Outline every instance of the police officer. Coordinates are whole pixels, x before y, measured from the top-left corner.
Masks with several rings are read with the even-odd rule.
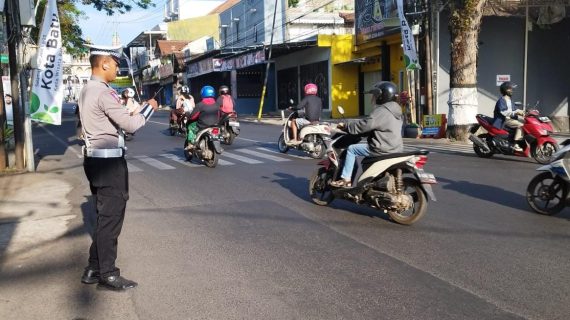
[[[123,290],[136,287],[137,283],[120,276],[120,270],[115,265],[117,254],[117,242],[123,223],[126,205],[129,196],[127,163],[124,157],[126,150],[122,130],[131,133],[145,125],[158,106],[156,100],[152,99],[142,107],[140,113],[132,115],[121,105],[120,96],[108,84],[116,78],[122,53],[122,47],[89,46],[92,75],[89,81],[81,91],[78,103],[85,145],[83,149],[84,157],[84,169],[96,205],[97,221],[93,236],[93,241],[90,247],[88,264],[80,280],[87,284],[99,283],[100,287],[115,290]]]

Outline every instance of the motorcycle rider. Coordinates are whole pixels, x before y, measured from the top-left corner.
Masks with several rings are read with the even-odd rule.
[[[123,101],[123,105],[126,107],[130,114],[131,115],[139,113],[141,106],[134,98],[135,94],[135,91],[131,88],[127,88],[122,92],[121,96]]]
[[[235,101],[231,95],[230,94],[230,90],[228,86],[224,85],[223,85],[219,87],[219,92],[218,90],[219,95],[216,101],[220,107],[220,118],[224,117],[225,115],[230,114],[235,111],[234,110],[235,106]],[[223,102],[225,101],[226,103]]]
[[[304,117],[300,117],[292,121],[291,127],[292,129],[292,138],[288,143],[297,145],[302,143],[302,140],[298,140],[298,132],[305,126],[311,124],[318,123],[320,120],[322,109],[322,100],[317,95],[318,89],[317,85],[311,83],[307,83],[304,88],[305,97],[301,101],[298,106],[300,115],[304,113]]]
[[[188,141],[193,144],[195,139],[196,133],[200,130],[217,124],[218,120],[218,116],[219,106],[215,99],[215,89],[211,86],[207,85],[202,88],[200,92],[201,94],[201,100],[192,111],[187,113],[188,118],[191,124],[188,128]]]
[[[170,115],[171,123],[177,123],[180,128],[182,118],[186,112],[192,112],[195,106],[194,98],[190,94],[190,90],[188,86],[184,85],[179,89],[179,95],[177,99],[175,109],[171,110]]]
[[[348,147],[346,157],[340,179],[329,184],[334,187],[352,187],[351,181],[354,165],[356,161],[356,156],[378,156],[390,153],[397,153],[403,151],[403,143],[401,132],[403,121],[403,114],[400,106],[396,101],[398,97],[397,91],[397,87],[394,83],[387,81],[380,81],[373,85],[372,89],[366,92],[372,94],[372,101],[375,107],[368,117],[347,123],[339,123],[337,127],[353,135],[368,133],[367,144],[355,144]]]
[[[512,129],[515,129],[514,142],[514,150],[517,151],[522,152],[523,150],[519,144],[523,137],[522,130],[523,122],[519,121],[519,116],[524,116],[524,111],[516,108],[511,98],[513,93],[513,89],[517,87],[517,85],[507,80],[500,85],[500,92],[502,97],[498,99],[494,109],[494,116],[493,125],[501,130],[505,126]]]

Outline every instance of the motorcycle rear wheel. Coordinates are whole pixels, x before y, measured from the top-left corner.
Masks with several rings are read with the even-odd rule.
[[[281,153],[285,153],[289,150],[289,146],[285,143],[284,137],[284,135],[282,132],[278,140],[278,149]]]
[[[206,143],[206,148],[210,149],[210,150],[212,153],[212,159],[204,160],[205,165],[210,168],[213,168],[217,166],[218,162],[219,156],[215,151],[214,147],[210,145],[211,141],[210,143]]]
[[[327,147],[323,140],[320,136],[316,136],[316,139],[315,148],[318,148],[318,151],[314,151],[309,153],[309,156],[314,159],[322,159],[326,152]]]
[[[188,150],[187,151],[187,147],[189,143],[187,140],[185,140],[184,145],[184,155],[187,161],[191,161],[193,157],[193,152],[192,152]]]
[[[229,136],[228,137],[224,139],[224,143],[228,145],[231,145],[235,139],[236,138],[236,134],[233,132],[231,128],[230,128],[229,132]]]
[[[170,123],[169,130],[170,135],[173,136],[175,135],[177,131],[177,127],[172,123]]]
[[[325,206],[329,204],[334,200],[334,196],[330,188],[329,184],[332,180],[332,174],[324,168],[321,167],[311,176],[309,184],[309,193],[311,198],[314,203],[318,205]]]
[[[550,172],[542,172],[533,178],[528,184],[526,196],[527,202],[532,209],[539,214],[548,215],[553,215],[558,213],[564,209],[566,205],[566,201],[569,191],[569,185],[557,177],[553,177]]]
[[[559,148],[557,144],[554,144],[550,142],[545,142],[545,143],[541,145],[537,145],[533,148],[532,153],[533,157],[538,163],[543,164],[548,164],[550,161],[552,156]]]
[[[478,156],[482,158],[489,158],[493,156],[494,152],[492,147],[490,146],[488,146],[490,150],[491,151],[487,152],[481,149],[478,145],[474,143],[473,146],[474,151],[477,155]],[[477,136],[477,137],[486,142],[487,142],[488,134],[481,134]]]
[[[421,187],[421,183],[415,179],[410,177],[403,178],[404,189],[404,193],[411,196],[413,200],[412,208],[401,212],[392,211],[388,211],[390,218],[397,223],[405,225],[410,225],[416,222],[421,219],[427,210],[427,199]]]

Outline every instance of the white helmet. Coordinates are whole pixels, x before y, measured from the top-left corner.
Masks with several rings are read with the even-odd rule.
[[[123,92],[123,94],[124,96],[126,91],[126,97],[130,98],[134,98],[135,95],[135,91],[131,88],[126,88]]]

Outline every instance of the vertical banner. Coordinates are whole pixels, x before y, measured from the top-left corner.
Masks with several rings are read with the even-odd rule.
[[[402,41],[404,52],[405,65],[407,70],[416,70],[421,69],[416,51],[414,37],[408,24],[404,14],[403,0],[397,0],[398,13],[400,21],[401,31],[402,37]]]
[[[35,121],[48,123],[57,125],[61,125],[61,118],[63,94],[63,74],[62,45],[60,27],[56,0],[48,0],[43,19],[38,45],[38,55],[37,59],[38,69],[34,70],[34,74],[32,84],[30,110],[31,119]]]

